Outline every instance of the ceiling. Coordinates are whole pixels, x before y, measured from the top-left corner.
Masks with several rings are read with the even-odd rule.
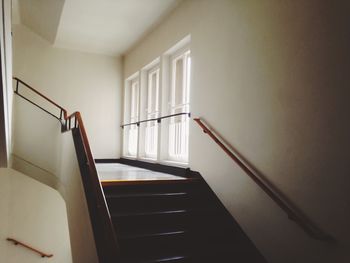
[[[15,0],[13,3],[13,20],[28,27],[55,46],[65,48],[94,53],[106,54],[116,56],[121,55],[129,49],[176,7],[181,0]]]

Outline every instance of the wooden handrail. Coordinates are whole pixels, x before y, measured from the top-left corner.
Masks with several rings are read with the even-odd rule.
[[[209,135],[220,147],[252,180],[278,205],[281,209],[287,213],[289,219],[294,221],[307,233],[312,237],[316,239],[323,240],[332,240],[331,236],[327,234],[317,226],[309,219],[298,209],[288,201],[286,197],[285,197],[276,189],[254,169],[240,158],[236,153],[236,151],[228,148],[223,142],[224,140],[218,138],[222,138],[212,131],[200,118],[194,118],[194,121],[202,128],[203,132]]]
[[[45,257],[49,257],[47,258],[53,257],[53,254],[47,254],[26,244],[13,238],[8,238],[5,240],[12,242],[16,245],[20,245],[28,249],[33,251],[38,254],[42,257],[44,258]]]
[[[61,115],[59,119],[62,125],[61,130],[62,133],[72,131],[79,135],[83,148],[84,158],[84,171],[87,168],[89,178],[83,178],[85,183],[84,186],[89,209],[90,217],[92,224],[97,251],[100,261],[100,262],[109,263],[115,262],[119,257],[118,245],[113,225],[99,178],[86,131],[80,112],[75,112],[68,116],[67,110],[62,107],[18,78],[14,77],[13,79],[17,81],[15,93],[19,95],[16,91],[18,91],[18,83],[22,83],[23,85],[61,110]],[[46,111],[22,95],[20,96],[37,106],[46,112]],[[52,113],[48,112],[48,113],[56,118]],[[75,145],[77,153],[78,155],[77,145]],[[81,168],[81,175],[86,176],[82,172]],[[89,205],[89,200],[91,201]]]

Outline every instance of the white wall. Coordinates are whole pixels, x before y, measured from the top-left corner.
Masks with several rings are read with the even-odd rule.
[[[90,141],[92,150],[95,158],[118,158],[120,155],[120,134],[121,74],[121,59],[107,56],[85,53],[52,47],[49,43],[22,25],[13,25],[13,74],[17,77],[23,80],[65,108],[70,112],[77,111],[81,111]]]
[[[348,155],[350,126],[347,119],[349,91],[349,50],[348,17],[349,4],[345,1],[328,2],[310,1],[278,1],[186,0],[176,10],[124,57],[124,79],[153,60],[187,35],[191,33],[192,76],[191,109],[193,116],[203,117],[209,123],[269,180],[298,206],[311,219],[336,239],[336,243],[321,242],[311,239],[297,226],[287,219],[286,215],[193,123],[190,129],[190,166],[201,173],[270,263],[319,262],[348,262],[350,258],[350,230],[348,226],[350,219],[349,176],[350,167]]]
[[[61,139],[61,126],[59,121],[50,115],[21,98],[15,95],[14,100],[13,127],[13,168],[30,175],[42,182],[55,188],[53,184],[54,180],[47,181],[59,173],[60,165],[58,161],[61,155],[60,149]],[[28,169],[30,168],[26,163],[37,166],[51,174],[39,178],[40,174],[36,170],[31,173]],[[27,161],[23,164],[22,160]]]
[[[107,56],[91,54],[55,48],[28,29],[20,25],[15,25],[13,29],[14,75],[31,85],[50,98],[67,109],[69,113],[80,110],[87,131],[94,158],[118,158],[120,145],[120,120],[121,64],[120,59]],[[59,121],[16,95],[14,102],[13,154],[13,167],[33,178],[57,190],[66,202],[67,214],[73,262],[80,262],[93,263],[98,261],[94,239],[84,192],[73,142],[71,132],[61,134]],[[20,87],[20,91],[40,105],[51,110],[55,109],[42,100]]]
[[[12,148],[12,102],[13,98],[12,87],[12,53],[11,24],[11,0],[2,0],[0,10],[0,34],[1,50],[0,48],[1,56],[1,66],[2,84],[1,82],[3,97],[3,111],[4,123],[0,124],[4,126],[4,133],[5,141],[6,146],[0,149],[0,166],[6,167],[11,163],[10,156]]]
[[[59,122],[51,116],[18,97],[15,97],[15,105],[16,111],[14,117],[14,122],[15,126],[14,133],[15,142],[14,140],[13,168],[42,183],[58,191],[64,199],[66,206],[66,226],[69,230],[73,261],[78,262],[94,263],[98,261],[94,239],[89,214],[75,150],[74,144],[71,131],[61,135]],[[32,130],[30,126],[42,128]],[[22,118],[24,113],[28,118]],[[28,183],[27,188],[32,188]]]
[[[70,238],[72,250],[73,262],[93,263],[98,262],[97,253],[91,224],[86,200],[77,158],[74,145],[72,134],[70,131],[61,135],[61,146],[60,169],[57,178],[60,183],[56,185],[56,188],[64,198],[66,202],[69,228]]]
[[[0,216],[0,261],[9,263],[22,262],[32,263],[41,262],[55,262],[59,263],[66,262],[72,262],[72,258],[70,244],[67,220],[66,206],[64,201],[58,192],[14,170],[7,168],[0,168],[0,207],[1,211]],[[27,249],[16,245],[5,240],[8,236],[19,240],[41,250],[46,253],[51,253],[55,256],[51,258],[42,258],[37,254]]]

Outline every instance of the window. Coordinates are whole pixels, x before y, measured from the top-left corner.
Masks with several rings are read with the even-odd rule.
[[[148,71],[147,78],[147,100],[146,115],[147,119],[153,119],[159,117],[159,76],[160,70],[158,66]],[[158,132],[158,122],[156,121],[146,122],[145,133],[145,157],[155,159],[157,158]]]
[[[183,113],[190,113],[190,85],[191,67],[190,36],[188,36],[167,51],[161,56],[155,59],[136,73],[126,79],[125,83],[124,116],[124,124],[137,123],[130,125],[124,126],[123,151],[123,155],[127,157],[141,159],[153,162],[175,162],[182,166],[188,164],[189,124],[189,116]],[[157,120],[157,118],[175,114],[179,114],[178,115]]]
[[[139,81],[137,77],[128,81],[126,96],[127,101],[126,104],[128,115],[126,117],[127,123],[134,123],[139,121]],[[138,126],[136,124],[125,127],[124,131],[124,135],[127,141],[126,148],[124,151],[125,155],[129,156],[136,157],[137,153],[138,137]]]
[[[190,50],[186,50],[179,55],[173,56],[171,60],[171,75],[170,108],[170,114],[184,113],[189,112],[189,104],[190,100],[189,96],[190,92],[190,77],[191,63]],[[170,160],[184,162],[188,162],[188,157],[189,119],[187,115],[182,115],[171,118],[169,126],[169,156]]]
[[[191,58],[189,49],[180,54],[172,57],[171,62],[171,79],[170,104],[170,114],[174,114],[186,112],[189,112],[190,108],[190,99],[189,97],[190,91]],[[187,115],[182,115],[171,118],[169,126],[169,159],[174,161],[187,162],[188,160],[188,148],[189,126],[189,119]]]

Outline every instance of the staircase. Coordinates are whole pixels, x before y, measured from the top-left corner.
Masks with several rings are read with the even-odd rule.
[[[100,181],[81,114],[77,111],[69,115],[65,109],[20,79],[14,78],[16,84],[15,94],[47,113],[59,121],[62,133],[72,131],[75,148],[86,198],[99,261],[105,263],[153,263],[158,262],[181,263],[223,263],[230,262],[249,263],[266,262],[262,256],[199,174],[180,180],[170,180],[107,182],[102,182],[105,197],[102,191]],[[314,239],[332,241],[332,237],[326,233],[306,217],[266,180],[257,174],[255,170],[239,158],[234,150],[228,148],[220,137],[214,134],[200,118],[194,119],[200,126],[249,177],[294,221]],[[31,96],[37,96],[56,109],[52,112],[35,103],[24,94],[22,89],[31,92]],[[155,169],[156,164],[144,162],[143,167],[147,169],[164,172],[165,167],[159,167]],[[180,168],[168,166],[166,172],[177,176]],[[126,161],[122,158],[117,162],[136,166],[139,161],[133,160]],[[150,120],[154,121],[190,113],[178,113]],[[132,124],[124,124],[123,127]],[[187,174],[187,169],[183,172]]]
[[[162,180],[147,182],[134,181],[119,183],[103,183],[103,188],[114,226],[120,247],[121,263],[153,263],[157,262],[178,263],[207,263],[245,262],[249,263],[266,262],[232,217],[223,206],[202,178],[190,178],[190,179],[171,181]]]

